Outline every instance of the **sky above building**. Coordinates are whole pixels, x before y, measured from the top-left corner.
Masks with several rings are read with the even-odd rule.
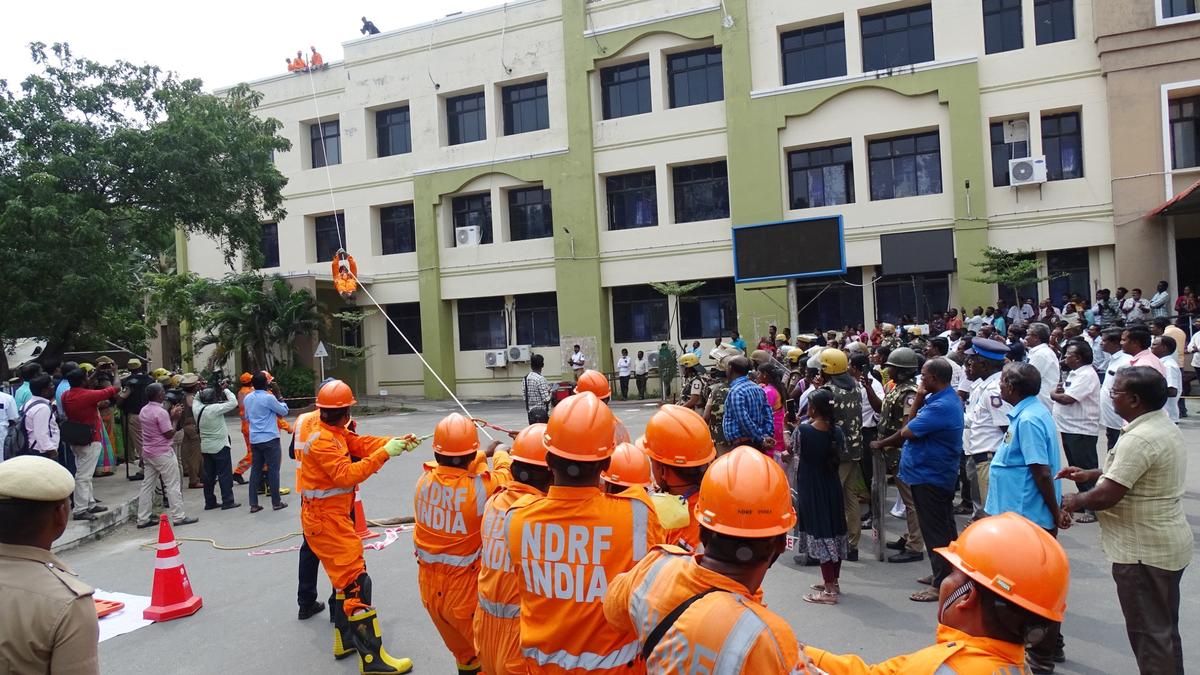
[[[0,79],[6,79],[14,92],[33,68],[28,47],[31,42],[68,42],[75,55],[106,63],[120,59],[139,63],[150,63],[188,78],[200,77],[209,90],[286,72],[285,58],[313,46],[329,61],[342,60],[342,42],[360,37],[361,17],[366,16],[383,32],[435,20],[456,12],[467,12],[504,3],[499,0],[402,0],[360,3],[297,1],[280,3],[257,0],[206,0],[198,3],[137,0],[39,2],[26,0],[7,4],[0,25]]]

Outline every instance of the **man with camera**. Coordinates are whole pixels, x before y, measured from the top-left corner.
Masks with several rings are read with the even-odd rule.
[[[235,393],[229,389],[229,379],[222,377],[219,371],[213,374],[219,379],[216,386],[202,389],[191,404],[198,429],[203,466],[203,491],[206,510],[217,509],[228,510],[241,506],[234,499],[232,488],[231,442],[224,416],[239,406]],[[220,485],[221,503],[217,502],[213,489],[216,484]]]

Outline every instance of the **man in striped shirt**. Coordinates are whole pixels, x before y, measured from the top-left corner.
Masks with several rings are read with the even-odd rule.
[[[1085,340],[1072,340],[1067,345],[1063,363],[1069,371],[1064,382],[1060,382],[1051,395],[1053,402],[1053,417],[1061,436],[1062,446],[1070,465],[1086,469],[1098,468],[1097,448],[1100,423],[1100,393],[1101,387],[1098,376],[1092,366],[1092,350]],[[1094,513],[1085,511],[1076,518],[1076,522],[1089,523],[1096,521]],[[1094,482],[1079,483],[1079,491],[1084,492],[1095,486]]]

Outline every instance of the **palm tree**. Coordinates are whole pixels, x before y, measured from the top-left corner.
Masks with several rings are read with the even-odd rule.
[[[244,354],[251,369],[269,368],[268,353],[268,326],[270,319],[262,310],[266,304],[266,295],[263,291],[263,278],[254,274],[227,277],[215,287],[211,303],[197,325],[205,334],[196,341],[196,350],[208,346],[215,346],[212,363],[224,363],[232,356]]]
[[[297,338],[322,331],[325,326],[325,321],[316,299],[305,289],[293,289],[280,277],[276,276],[271,281],[264,295],[264,304],[261,311],[269,318],[266,328],[268,345],[278,348],[282,353],[284,363],[289,366],[293,365],[298,357],[294,347]]]

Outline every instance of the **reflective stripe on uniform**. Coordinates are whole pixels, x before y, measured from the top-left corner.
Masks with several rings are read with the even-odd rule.
[[[354,487],[347,487],[343,488],[337,488],[313,490],[301,490],[301,497],[309,499],[321,499],[350,493],[354,491]]]
[[[483,516],[488,495],[487,495],[484,482],[482,476],[475,476],[474,481],[475,493],[478,516]]]
[[[438,554],[430,553],[416,547],[415,551],[418,558],[423,562],[433,564],[443,564],[456,567],[467,567],[479,559],[480,555],[480,551],[476,551],[469,555],[462,556],[446,554]]]
[[[540,666],[552,664],[566,670],[578,669],[585,670],[599,670],[615,668],[629,664],[635,660],[639,652],[639,643],[635,641],[625,645],[618,650],[605,654],[598,654],[587,652],[578,655],[562,650],[550,653],[543,652],[535,647],[527,647],[522,650],[524,656],[534,661]]]
[[[634,562],[640,561],[647,553],[647,536],[649,517],[649,508],[644,502],[635,499],[631,501],[632,509],[632,557]]]
[[[741,614],[727,635],[720,649],[715,663],[712,672],[736,674],[741,673],[750,650],[760,634],[768,628],[764,621],[751,610],[743,605]]]
[[[644,639],[654,626],[657,620],[652,620],[647,602],[647,595],[657,576],[672,559],[671,555],[663,555],[651,565],[642,582],[631,594],[630,605],[630,614],[635,623],[635,629],[640,637]]]
[[[480,608],[494,617],[506,619],[518,618],[520,614],[520,604],[508,604],[491,601],[480,595],[478,599]]]

